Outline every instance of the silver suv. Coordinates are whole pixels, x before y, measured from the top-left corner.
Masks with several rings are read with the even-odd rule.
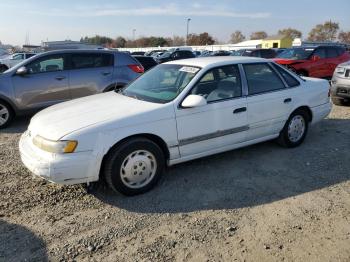
[[[139,76],[144,70],[141,64],[127,53],[118,52],[110,50],[62,50],[43,53],[30,58],[6,71],[0,75],[0,128],[6,127],[15,116],[29,113],[54,104],[76,98],[113,90],[124,86]]]
[[[335,105],[350,105],[350,61],[348,61],[337,66],[337,67],[334,72],[331,82],[331,92],[332,100]]]

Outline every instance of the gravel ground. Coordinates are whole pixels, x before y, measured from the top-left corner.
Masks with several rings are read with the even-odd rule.
[[[144,195],[129,198],[114,194],[103,185],[89,194],[83,186],[58,186],[33,177],[21,163],[18,150],[18,140],[30,120],[25,118],[17,120],[13,126],[0,132],[0,261],[196,261],[350,261],[350,107],[334,107],[330,117],[312,127],[304,144],[296,149],[283,149],[272,141],[178,165],[169,169],[155,189]]]

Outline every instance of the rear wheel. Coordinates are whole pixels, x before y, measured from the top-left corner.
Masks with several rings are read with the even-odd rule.
[[[14,113],[11,107],[5,102],[1,100],[0,101],[0,129],[8,126],[12,120],[14,116]]]
[[[289,147],[290,148],[299,146],[304,140],[306,136],[308,129],[309,116],[308,115],[304,110],[297,110],[290,116],[286,123],[277,140],[279,144],[285,147]]]
[[[113,190],[129,196],[145,193],[154,187],[163,173],[165,160],[164,155],[160,147],[152,141],[145,138],[134,138],[125,142],[113,149],[108,154],[104,162],[104,175],[107,183]]]

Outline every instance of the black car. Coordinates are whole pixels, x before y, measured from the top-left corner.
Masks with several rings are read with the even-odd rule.
[[[162,63],[175,60],[191,58],[195,58],[195,56],[193,52],[188,50],[177,50],[173,52],[166,52],[163,54],[157,57],[157,60],[161,63]]]
[[[211,56],[231,56],[232,53],[230,51],[220,50],[218,51],[216,51],[212,53],[211,52]]]
[[[255,57],[265,58],[269,59],[270,58],[275,58],[277,54],[275,50],[271,49],[255,49],[251,50],[247,50],[244,52],[243,52],[242,56],[246,56]]]
[[[134,56],[135,55],[141,55],[141,56],[145,55],[145,52],[143,51],[134,51],[136,52],[133,52],[130,54]]]
[[[145,71],[147,71],[157,65],[158,65],[158,63],[153,57],[149,56],[134,55],[136,56],[132,56],[141,63]]]

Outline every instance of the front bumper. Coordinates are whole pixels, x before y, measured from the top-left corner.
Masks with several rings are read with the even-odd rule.
[[[91,151],[67,154],[53,154],[42,150],[36,147],[32,142],[32,139],[26,131],[21,137],[19,144],[20,155],[23,163],[33,174],[40,177],[55,183],[68,185],[98,181],[98,172],[100,165],[97,166],[96,159]]]
[[[332,81],[330,82],[332,83],[331,88],[331,93],[332,97],[334,97],[350,99],[350,78],[341,78],[333,77]]]

